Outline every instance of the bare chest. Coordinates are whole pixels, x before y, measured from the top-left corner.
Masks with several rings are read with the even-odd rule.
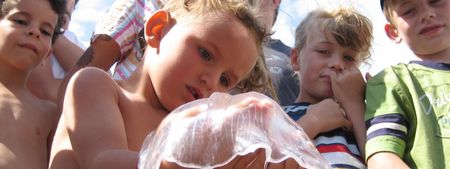
[[[0,168],[9,166],[13,168],[45,168],[47,159],[47,140],[51,130],[52,122],[51,112],[46,112],[44,108],[40,108],[38,103],[25,99],[19,99],[9,95],[1,94],[0,101],[0,160]],[[24,163],[26,160],[28,164]]]

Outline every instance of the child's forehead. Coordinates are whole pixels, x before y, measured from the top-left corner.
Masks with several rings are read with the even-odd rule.
[[[389,3],[388,2],[388,6],[390,4],[392,7],[396,7],[397,6],[406,4],[411,2],[418,1],[416,0],[387,0],[391,2]]]
[[[14,9],[18,10],[22,12],[29,12],[40,11],[36,13],[44,14],[49,13],[54,13],[48,0],[10,0],[8,3],[8,7],[10,10],[14,10]],[[48,8],[50,12],[42,12],[48,10],[43,8]],[[37,10],[32,10],[35,9]]]
[[[179,14],[175,14],[176,19],[177,17],[177,22],[185,24],[210,24],[208,23],[216,24],[220,24],[230,22],[232,22],[239,19],[236,15],[229,12],[222,11],[218,11],[210,12],[212,11],[208,12],[205,12],[200,14],[196,13],[185,13]]]
[[[25,15],[32,18],[39,19],[53,27],[55,27],[57,23],[58,17],[56,13],[52,9],[50,4],[48,0],[19,0],[9,6],[9,11],[4,15],[15,14]]]
[[[347,45],[343,45],[336,37],[339,37],[339,35],[334,34],[332,31],[324,29],[320,30],[312,30],[309,36],[307,43],[308,43],[311,45],[315,45],[334,46],[344,48],[348,50],[353,52],[357,52],[357,50],[352,48],[352,47]]]
[[[339,43],[337,41],[335,37],[330,31],[322,29],[317,29],[319,30],[311,30],[309,34],[308,32],[307,44],[311,46],[323,46],[321,47],[328,46],[338,46],[343,48],[347,48],[345,47],[344,47]]]

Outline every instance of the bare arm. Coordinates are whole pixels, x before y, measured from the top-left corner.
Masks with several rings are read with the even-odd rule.
[[[332,82],[332,87],[335,98],[344,110],[348,118],[351,122],[353,127],[352,128],[360,151],[363,157],[365,153],[366,133],[366,129],[364,121],[365,103],[365,89],[366,85],[361,73],[357,67],[353,66],[348,68],[337,74],[333,72],[330,77]]]
[[[64,102],[64,97],[68,82],[75,72],[76,72],[82,68],[89,66],[97,67],[107,71],[121,55],[120,48],[118,44],[110,37],[106,35],[101,35],[92,42],[91,46],[87,48],[74,67],[72,67],[63,80],[59,88],[58,95],[58,110],[62,110],[62,105]]]
[[[77,45],[70,41],[67,37],[63,36],[59,36],[53,46],[53,54],[54,52],[56,58],[62,67],[65,71],[69,71],[76,63],[83,53],[85,51]]]
[[[92,50],[89,52],[86,51],[78,61],[76,65],[76,67],[80,67],[91,66],[100,68],[106,71],[108,71],[121,55],[120,47],[114,39],[107,35],[98,35],[98,37],[93,40],[90,47],[88,47]]]
[[[125,128],[121,113],[118,107],[118,88],[114,81],[104,72],[94,68],[88,68],[82,70],[75,74],[73,79],[69,83],[66,98],[65,96],[64,113],[68,132],[74,153],[78,162],[82,168],[112,168],[116,167],[121,168],[131,168],[135,169],[137,164],[138,154],[128,150],[127,137],[126,138]]]
[[[371,169],[384,169],[388,168],[393,169],[409,169],[409,168],[402,160],[398,155],[388,152],[381,152],[374,154],[368,158],[368,168]]]

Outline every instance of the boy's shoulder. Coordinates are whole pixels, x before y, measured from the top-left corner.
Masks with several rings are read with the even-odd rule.
[[[386,92],[391,92],[408,94],[412,92],[421,92],[426,89],[428,90],[432,90],[439,86],[449,86],[446,84],[450,84],[450,64],[446,64],[434,62],[424,61],[412,61],[409,63],[400,63],[386,68],[367,81],[367,88],[366,92],[370,92],[372,95],[383,94]]]
[[[96,106],[107,104],[117,104],[116,102],[123,91],[121,87],[118,84],[108,73],[101,69],[94,67],[86,67],[76,72],[72,77],[69,82],[66,90],[64,102],[64,107],[79,106],[83,107]],[[67,99],[70,103],[66,104]]]
[[[388,83],[390,82],[397,83],[397,80],[402,80],[402,79],[414,77],[419,79],[433,76],[434,77],[446,76],[450,75],[450,64],[439,63],[426,61],[412,61],[409,63],[401,63],[394,65],[388,67],[383,70],[377,74],[371,79],[368,82],[368,84]]]
[[[92,85],[91,87],[99,86],[99,85],[112,84],[116,85],[116,83],[113,79],[108,73],[101,69],[96,67],[84,67],[76,72],[71,78],[69,84],[74,83],[78,85],[86,84],[87,85]],[[96,85],[93,84],[98,84]]]

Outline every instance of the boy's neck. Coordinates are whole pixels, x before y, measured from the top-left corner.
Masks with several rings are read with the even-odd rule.
[[[450,64],[450,47],[439,52],[431,54],[424,55],[416,54],[417,57],[424,61],[428,61],[440,63],[445,63]]]
[[[153,110],[158,111],[164,111],[168,113],[169,111],[164,108],[157,97],[150,79],[149,75],[142,72],[146,72],[146,71],[143,67],[142,69],[142,64],[137,67],[137,68],[135,72],[133,72],[131,76],[127,79],[120,81],[119,84],[123,89],[133,94],[135,98],[147,103],[147,105],[151,106]]]
[[[0,83],[2,83],[5,87],[17,89],[26,89],[26,82],[29,72],[25,72],[14,68],[10,66],[6,65],[0,63]]]

